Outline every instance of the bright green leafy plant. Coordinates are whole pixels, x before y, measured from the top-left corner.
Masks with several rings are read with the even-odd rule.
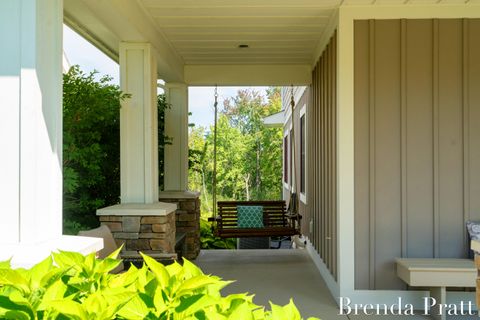
[[[0,319],[73,319],[77,320],[136,319],[162,319],[166,320],[187,319],[241,319],[252,320],[271,319],[300,320],[301,316],[292,301],[283,307],[271,303],[271,311],[253,303],[253,296],[245,293],[222,296],[221,289],[228,285],[231,281],[224,281],[215,276],[206,275],[190,261],[184,260],[183,266],[176,262],[166,266],[145,255],[143,257],[145,262],[142,268],[130,267],[127,272],[119,274],[109,274],[121,261],[116,258],[120,249],[105,259],[96,259],[94,253],[87,256],[72,252],[55,253],[29,270],[23,269],[12,269],[9,261],[0,262]]]
[[[236,239],[230,238],[223,239],[219,237],[215,236],[214,232],[213,232],[211,223],[202,218],[200,220],[200,233],[201,249],[236,249]]]

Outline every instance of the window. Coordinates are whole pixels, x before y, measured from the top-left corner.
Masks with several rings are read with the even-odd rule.
[[[284,181],[287,185],[288,184],[289,174],[289,153],[288,134],[286,134],[284,138],[284,144],[283,148],[284,152]]]
[[[307,204],[307,184],[308,176],[307,169],[308,171],[307,162],[307,138],[308,130],[307,132],[306,111],[306,104],[300,109],[299,118],[300,116],[299,123],[299,145],[300,177],[300,191],[299,198],[302,203]]]
[[[300,118],[300,192],[304,194],[306,193],[306,147],[306,143],[305,139],[306,135],[305,120],[305,114],[303,114]]]
[[[294,136],[292,133],[292,129],[290,129],[290,152],[289,163],[290,181],[290,186],[293,188],[294,183],[296,187],[297,181],[296,182],[297,172],[294,173],[293,171],[295,167],[294,150],[295,146],[294,143]],[[295,182],[294,180],[295,177]]]

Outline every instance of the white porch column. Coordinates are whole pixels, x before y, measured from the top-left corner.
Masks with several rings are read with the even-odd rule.
[[[1,0],[0,5],[0,191],[0,261],[11,259],[12,268],[21,267],[28,268],[47,257],[51,252],[58,249],[79,252],[84,254],[102,249],[103,243],[102,239],[62,236],[62,32],[63,15],[62,0]]]
[[[165,111],[165,134],[173,139],[172,145],[165,146],[165,168],[164,183],[166,191],[184,191],[188,189],[188,88],[186,84],[180,83],[167,83],[165,90],[167,101],[172,107]]]
[[[62,33],[63,9],[61,0],[0,0],[0,151],[0,202],[2,206],[0,213],[0,245],[15,244],[32,244],[60,237],[62,233]]]
[[[147,43],[135,43],[121,42],[120,47],[120,85],[123,92],[131,94],[131,98],[125,100],[122,104],[120,115],[121,123],[120,127],[121,151],[121,203],[153,203],[158,201],[158,153],[157,92],[157,77],[156,64],[151,45]]]

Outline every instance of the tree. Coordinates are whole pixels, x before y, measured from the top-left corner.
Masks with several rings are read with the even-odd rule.
[[[282,161],[281,154],[282,138],[281,129],[273,128],[266,128],[263,124],[263,118],[273,113],[280,111],[281,105],[280,92],[278,88],[270,88],[267,92],[267,97],[266,101],[260,93],[254,90],[240,90],[237,96],[224,102],[224,108],[219,113],[217,129],[217,196],[218,200],[225,199],[247,200],[256,199],[281,199],[281,189]],[[201,190],[203,194],[203,201],[202,210],[205,216],[211,211],[211,200],[213,173],[213,136],[214,126],[208,129],[201,127],[190,128],[189,140],[190,154],[190,189]]]
[[[279,88],[274,87],[267,90],[267,100],[266,103],[260,93],[254,90],[240,90],[235,98],[224,101],[224,113],[233,127],[238,127],[244,135],[250,139],[244,159],[245,165],[245,175],[251,175],[250,185],[252,190],[252,197],[256,199],[275,199],[281,197],[281,146],[282,140],[281,131],[277,129],[268,128],[263,125],[263,120],[266,116],[280,111],[281,107],[281,97]]]
[[[74,233],[80,228],[86,228],[98,225],[98,221],[95,215],[96,209],[102,207],[118,203],[120,191],[120,166],[119,113],[121,101],[129,96],[121,92],[118,86],[110,84],[111,78],[107,76],[102,77],[99,81],[94,80],[95,72],[86,74],[81,71],[78,66],[74,66],[64,75],[63,82],[63,164],[64,186],[64,228],[66,233]]]
[[[173,138],[165,135],[165,114],[166,110],[171,108],[171,104],[167,103],[165,94],[159,94],[157,97],[158,119],[158,148],[159,170],[159,190],[164,190],[164,171],[165,167],[164,162],[165,149],[165,145],[171,145],[173,142]]]
[[[202,207],[204,212],[211,212],[209,193],[207,186],[207,162],[206,158],[209,145],[205,139],[206,135],[204,127],[196,127],[194,126],[190,128],[189,139],[189,189],[194,190],[200,190],[203,196]]]

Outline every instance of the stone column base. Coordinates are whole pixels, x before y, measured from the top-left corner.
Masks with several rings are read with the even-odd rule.
[[[160,257],[165,258],[167,253],[176,258],[175,249],[175,212],[177,208],[175,204],[158,202],[153,204],[121,204],[97,210],[101,224],[109,227],[118,246],[123,245],[123,249],[121,253],[121,257],[131,259],[135,257],[141,258],[139,252],[144,253],[153,257]]]
[[[163,202],[171,203],[177,205],[176,215],[176,233],[186,233],[185,246],[185,252],[183,252],[183,256],[190,260],[195,259],[200,252],[200,192],[184,191],[165,191],[159,193],[159,199]]]

